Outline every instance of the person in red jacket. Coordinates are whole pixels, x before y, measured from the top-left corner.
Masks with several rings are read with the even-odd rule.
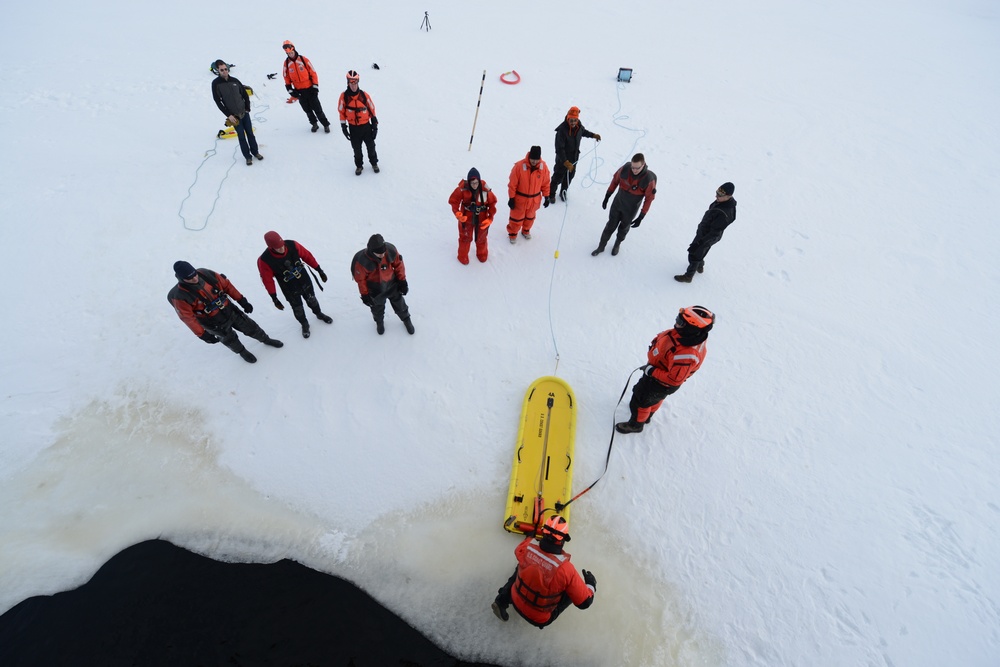
[[[633,388],[630,404],[630,420],[616,424],[616,430],[621,433],[640,433],[667,396],[673,393],[699,369],[706,355],[706,340],[714,324],[715,315],[703,306],[697,305],[680,309],[673,328],[660,332],[650,344],[647,354],[648,363],[643,366],[643,374]]]
[[[510,174],[508,186],[508,206],[511,210],[507,230],[510,243],[515,244],[519,231],[525,239],[531,239],[530,231],[534,223],[537,209],[549,206],[550,176],[548,166],[541,158],[541,146],[532,146],[525,158],[515,163]]]
[[[403,259],[394,245],[386,242],[380,234],[374,234],[370,238],[365,249],[357,252],[352,261],[352,274],[358,286],[362,302],[370,308],[375,321],[378,335],[383,335],[385,331],[384,324],[385,303],[388,301],[397,315],[402,321],[408,333],[412,335],[415,331],[404,297],[408,292],[408,286]]]
[[[369,95],[359,88],[359,74],[354,70],[347,71],[347,88],[340,96],[338,106],[340,120],[343,134],[352,144],[357,176],[363,172],[363,158],[361,150],[362,142],[366,147],[368,158],[374,172],[379,174],[378,157],[374,141],[378,132],[378,121],[374,104]]]
[[[294,46],[289,40],[285,40],[283,47],[287,57],[283,65],[283,71],[285,86],[292,98],[297,98],[311,125],[311,132],[318,132],[318,125],[322,124],[325,133],[330,133],[330,123],[325,114],[319,99],[318,75],[307,58],[298,54]]]
[[[249,302],[224,275],[204,268],[196,269],[187,261],[176,261],[173,266],[178,283],[168,293],[168,300],[178,316],[198,338],[209,344],[222,343],[249,363],[256,363],[256,357],[246,349],[235,332],[239,331],[271,347],[279,348],[284,345],[281,341],[270,338],[256,322],[231,304],[230,299],[235,300],[247,314],[252,313],[253,307]]]
[[[475,239],[477,259],[481,262],[486,262],[488,255],[488,230],[496,214],[497,197],[481,179],[478,170],[474,167],[468,172],[467,179],[460,181],[458,185],[449,198],[449,203],[458,222],[459,239],[458,252],[458,261],[466,266],[469,262],[469,251],[471,243]]]
[[[514,608],[526,621],[539,628],[544,628],[552,623],[571,603],[581,609],[588,609],[594,601],[597,584],[596,576],[584,569],[581,576],[570,562],[571,555],[563,551],[564,542],[569,542],[568,523],[561,515],[554,515],[542,526],[537,544],[533,535],[528,536],[514,549],[518,564],[513,574],[504,586],[500,588],[492,606],[493,613],[503,621],[509,620],[508,607],[513,604]]]
[[[311,267],[317,271],[322,282],[327,282],[327,276],[310,251],[301,244],[293,240],[284,240],[276,231],[269,231],[263,236],[267,247],[257,261],[257,268],[262,282],[277,309],[283,310],[284,306],[276,295],[275,280],[290,305],[294,316],[301,325],[303,338],[310,338],[310,327],[304,311],[303,300],[320,320],[328,324],[332,323],[332,318],[322,312],[316,296],[312,281],[305,266]]]
[[[637,228],[645,217],[656,194],[656,175],[648,169],[643,153],[636,153],[630,162],[623,165],[616,173],[607,191],[602,204],[602,209],[607,209],[608,203],[617,186],[618,192],[613,201],[608,221],[602,233],[599,245],[591,254],[596,256],[604,251],[607,243],[617,228],[617,235],[611,254],[616,256],[630,228]],[[641,212],[636,216],[641,203]]]

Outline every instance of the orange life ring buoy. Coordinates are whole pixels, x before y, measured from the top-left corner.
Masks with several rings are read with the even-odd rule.
[[[519,74],[514,70],[501,74],[500,79],[503,83],[510,85],[514,85],[520,82],[521,78]],[[512,73],[515,78],[512,80],[508,80],[506,77]]]

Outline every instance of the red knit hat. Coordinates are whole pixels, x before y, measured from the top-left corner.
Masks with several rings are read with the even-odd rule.
[[[572,118],[579,119],[580,115],[580,109],[575,106],[571,107],[566,116],[567,119]]]

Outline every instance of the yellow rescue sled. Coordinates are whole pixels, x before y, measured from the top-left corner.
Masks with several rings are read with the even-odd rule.
[[[536,379],[526,391],[516,445],[508,494],[504,527],[509,532],[522,534],[537,530],[552,513],[559,513],[568,519],[569,508],[562,506],[572,498],[572,469],[574,454],[576,403],[572,388],[563,380],[552,375]]]

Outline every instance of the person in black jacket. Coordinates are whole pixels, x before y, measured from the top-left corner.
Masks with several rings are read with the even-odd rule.
[[[378,334],[382,336],[385,332],[384,322],[385,305],[388,300],[393,310],[402,321],[408,333],[412,335],[415,331],[404,296],[409,290],[403,258],[394,245],[385,241],[381,234],[372,234],[365,248],[357,252],[353,258],[351,267],[352,275],[358,285],[361,301],[371,310]]]
[[[573,106],[568,112],[564,120],[555,130],[555,159],[553,165],[549,203],[555,203],[556,187],[560,185],[559,196],[561,201],[566,201],[568,188],[575,175],[576,164],[580,155],[580,142],[583,137],[592,138],[599,142],[602,138],[599,134],[588,131],[580,121],[580,108]]]
[[[717,189],[715,202],[711,203],[698,226],[695,237],[688,249],[688,266],[685,273],[673,276],[679,282],[690,283],[695,273],[702,273],[704,269],[704,259],[711,247],[720,241],[726,228],[736,220],[736,200],[732,197],[735,187],[733,183],[727,181]]]
[[[212,83],[212,89],[213,99],[226,118],[229,124],[234,127],[238,137],[241,150],[248,166],[253,164],[252,156],[261,161],[265,158],[260,154],[253,130],[250,115],[250,101],[245,86],[237,79],[229,75],[228,65],[222,59],[215,61],[215,68],[219,75]]]

